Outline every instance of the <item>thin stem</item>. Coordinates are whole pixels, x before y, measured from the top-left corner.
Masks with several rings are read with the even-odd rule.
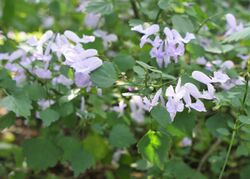
[[[134,0],[130,0],[130,3],[132,7],[134,14],[135,18],[139,19],[139,13],[137,8],[136,1]]]
[[[237,118],[235,123],[234,124],[233,131],[230,142],[226,156],[225,161],[224,159],[224,163],[219,176],[219,179],[221,179],[225,170],[225,168],[227,164],[229,156],[230,155],[233,144],[236,134],[237,128],[238,118]]]
[[[159,10],[155,19],[154,22],[155,23],[157,24],[158,21],[162,12],[163,12],[162,9],[159,9]]]
[[[235,122],[233,127],[233,131],[230,142],[226,156],[223,166],[220,173],[219,178],[220,179],[223,177],[223,174],[225,170],[231,151],[235,138],[236,134],[238,130],[238,126],[240,125],[239,117],[238,116]],[[248,92],[249,84],[249,77],[247,73],[246,78],[245,90],[242,103],[242,110],[244,110],[246,100]]]
[[[201,171],[203,166],[208,158],[216,149],[219,145],[220,145],[221,141],[222,140],[218,139],[216,141],[205,154],[200,161],[199,165],[198,166],[197,171]]]
[[[216,14],[211,16],[205,19],[201,22],[197,28],[194,33],[197,34],[200,30],[206,23],[210,21],[215,17],[219,15],[219,13]]]

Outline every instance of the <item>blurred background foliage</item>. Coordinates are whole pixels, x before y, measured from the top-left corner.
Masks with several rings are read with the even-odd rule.
[[[60,113],[60,119],[48,127],[41,127],[41,122],[30,117],[26,119],[17,119],[12,111],[0,118],[0,162],[0,178],[20,179],[29,178],[45,178],[49,179],[64,178],[111,178],[165,178],[188,179],[217,178],[223,163],[229,141],[229,135],[232,130],[233,113],[239,109],[242,96],[243,87],[239,87],[232,90],[219,92],[217,103],[207,102],[208,113],[186,112],[177,115],[174,123],[169,124],[159,119],[164,117],[164,113],[147,115],[145,125],[134,125],[128,111],[120,120],[114,112],[104,111],[102,107],[106,105],[111,106],[117,103],[117,99],[121,97],[121,93],[126,92],[121,86],[117,85],[110,89],[104,89],[102,98],[98,97],[95,90],[88,94],[84,90],[79,93],[87,97],[88,111],[81,120],[75,114],[77,110],[75,106],[79,105],[80,97],[68,103],[56,104],[52,109]],[[116,65],[118,73],[118,82],[144,86],[145,73],[151,71],[148,81],[150,88],[140,87],[138,93],[146,96],[156,89],[160,79],[159,73],[146,69],[144,63],[140,64],[135,63],[135,59],[148,64],[154,69],[158,68],[156,62],[149,57],[149,46],[139,49],[139,35],[130,30],[131,26],[143,22],[158,23],[163,27],[167,26],[175,28],[182,34],[189,32],[195,33],[197,40],[187,45],[187,55],[178,64],[170,65],[161,71],[176,77],[181,75],[184,81],[190,81],[189,74],[195,69],[203,68],[193,63],[199,56],[204,56],[210,60],[218,58],[225,60],[230,59],[237,63],[240,59],[235,57],[237,53],[249,53],[250,39],[246,38],[237,43],[222,43],[225,26],[225,14],[232,13],[247,26],[250,22],[250,0],[93,0],[87,7],[85,12],[76,11],[81,2],[77,0],[0,0],[0,29],[5,38],[0,38],[0,46],[1,52],[10,52],[17,48],[18,44],[33,35],[40,36],[47,30],[62,33],[66,30],[71,30],[80,35],[85,34],[91,35],[94,31],[83,24],[87,12],[100,13],[102,18],[101,24],[98,28],[117,35],[119,40],[108,47],[110,51],[116,52],[115,56],[110,57],[108,51],[103,47],[101,39],[97,39],[94,43],[86,45],[87,48],[93,48],[97,49],[101,58],[106,61],[110,61]],[[250,163],[249,124],[242,129],[245,133],[238,135],[228,167],[224,178],[235,178],[248,179],[250,174]],[[34,93],[30,94],[31,100],[44,93],[37,84],[37,88],[29,87]],[[205,49],[197,42],[204,38],[208,39],[213,43],[212,47]],[[186,137],[192,138],[192,145],[185,147],[181,141]],[[4,71],[0,72],[0,81],[10,80]],[[121,157],[111,165],[114,152]],[[50,111],[43,113],[45,119],[52,115],[57,115]],[[242,72],[234,70],[231,75],[238,75]],[[250,110],[250,96],[247,97],[247,105]],[[157,148],[158,141],[163,143]],[[186,62],[193,64],[186,66]],[[23,97],[19,103],[23,104]],[[203,30],[205,25],[208,30]],[[158,113],[162,109],[156,109]]]

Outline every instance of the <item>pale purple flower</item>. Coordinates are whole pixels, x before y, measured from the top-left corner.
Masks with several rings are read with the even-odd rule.
[[[52,76],[52,74],[50,70],[41,68],[35,68],[33,71],[33,73],[37,76],[42,79],[50,79]]]
[[[150,111],[151,111],[152,108],[157,105],[160,98],[161,95],[162,97],[162,89],[159,89],[151,100],[146,97],[143,98],[144,108],[145,110]]]
[[[145,44],[146,43],[152,41],[149,39],[149,35],[150,36],[157,33],[158,31],[159,33],[159,29],[160,29],[158,24],[154,24],[150,26],[145,28],[141,25],[134,26],[131,30],[136,31],[144,35],[141,38],[140,47],[142,48]]]
[[[131,116],[133,120],[134,119],[137,123],[143,123],[144,121],[144,115],[145,111],[144,110],[144,106],[142,98],[139,96],[132,96],[132,97],[130,101]]]
[[[79,12],[85,12],[86,10],[86,8],[88,4],[90,1],[91,0],[81,0],[78,7],[77,7],[76,11]]]
[[[196,80],[202,83],[207,85],[208,90],[203,92],[202,98],[207,99],[214,99],[215,97],[215,90],[212,84],[213,83],[219,83],[221,85],[225,84],[230,79],[227,74],[226,74],[221,71],[214,72],[214,77],[209,77],[205,74],[201,72],[197,71],[195,71],[192,73],[192,77]]]
[[[55,103],[55,101],[53,100],[42,99],[37,102],[40,108],[43,110],[47,109],[49,107]]]
[[[168,101],[166,105],[167,110],[169,113],[172,120],[173,120],[177,112],[182,112],[184,109],[184,104],[182,100],[185,94],[186,93],[185,88],[181,87],[181,79],[179,78],[178,82],[175,88],[175,90],[171,84],[166,90],[166,91],[165,95],[168,97]]]
[[[89,72],[93,71],[98,68],[102,65],[102,60],[101,60],[97,57],[90,57],[92,58],[87,58],[81,61],[78,61],[72,64],[71,66],[76,72],[85,73],[91,73]]]
[[[241,66],[242,69],[245,69],[247,65],[248,60],[250,59],[250,55],[243,55],[239,54],[236,56],[242,59]]]
[[[5,66],[5,68],[12,72],[12,76],[13,80],[15,80],[17,84],[20,84],[25,81],[26,77],[24,69],[18,65],[17,64],[7,63]]]
[[[204,67],[207,63],[207,59],[206,61],[205,57],[199,57],[196,59],[196,63],[200,65],[204,65]]]
[[[64,33],[64,34],[67,38],[75,43],[87,43],[95,41],[95,37],[93,36],[89,36],[83,35],[83,37],[81,38],[76,34],[73,32],[69,30],[66,30]]]
[[[93,29],[97,27],[100,20],[101,16],[100,14],[90,13],[89,13],[85,15],[84,23],[86,27]]]
[[[13,61],[22,57],[26,54],[24,50],[20,49],[17,50],[13,52],[9,55],[8,60],[12,62]]]
[[[119,106],[115,106],[111,109],[114,111],[118,113],[118,117],[120,117],[124,114],[124,110],[126,107],[127,105],[123,102],[125,101],[120,101],[118,105]]]
[[[186,137],[184,137],[181,142],[180,145],[181,143],[181,147],[187,147],[192,145],[192,140],[190,138]]]
[[[185,90],[186,91],[184,96],[183,99],[184,100],[186,105],[185,106],[190,109],[191,108],[192,108],[200,112],[205,112],[206,110],[204,104],[198,99],[203,97],[202,96],[202,95],[198,89],[194,84],[190,83],[186,83],[184,86]],[[192,97],[197,101],[193,102],[192,103],[192,98],[190,97]]]
[[[228,90],[238,85],[244,85],[245,83],[244,84],[245,81],[243,77],[237,77],[239,78],[231,79],[220,85],[221,88],[227,90]]]
[[[221,70],[223,70],[223,71],[227,69],[231,69],[235,67],[235,66],[233,62],[234,61],[228,60],[224,62],[220,65]]]
[[[226,13],[227,28],[227,33],[226,31],[225,36],[228,36],[236,32],[238,32],[242,30],[243,29],[243,25],[242,23],[238,24],[237,23],[236,19],[234,15],[230,13],[228,13],[227,15]]]
[[[195,37],[192,33],[187,33],[184,39],[175,29],[170,30],[169,28],[165,27],[164,29],[165,39],[161,39],[159,35],[158,36],[159,29],[159,25],[155,24],[145,29],[144,29],[142,25],[139,25],[132,28],[133,31],[136,31],[143,34],[140,44],[141,49],[146,43],[152,44],[152,48],[150,52],[151,58],[156,58],[157,63],[160,68],[165,67],[171,62],[172,58],[176,64],[177,62],[179,57],[184,55],[185,51],[185,44],[192,40],[196,38]],[[153,39],[152,35],[156,36],[155,37],[153,41],[152,39]]]
[[[74,82],[70,79],[61,74],[61,75],[58,76],[52,79],[52,84],[54,85],[61,84],[65,86],[70,87],[70,85],[74,84],[72,83]]]
[[[3,60],[8,60],[9,58],[9,53],[0,53],[0,61]]]
[[[54,24],[55,20],[53,16],[46,16],[48,17],[43,17],[42,19],[42,23],[43,27],[48,28],[49,28]]]
[[[75,75],[75,83],[77,87],[86,88],[90,87],[92,85],[89,74],[85,73],[76,72]]]
[[[42,36],[40,39],[41,40],[38,40],[34,37],[33,37],[29,39],[28,39],[27,43],[31,46],[43,47],[42,46],[42,45],[52,38],[54,33],[50,30],[48,31],[46,31]]]
[[[212,82],[217,83],[219,83],[223,84],[224,83],[230,79],[226,74],[220,71],[216,71],[218,72],[214,72],[214,77],[212,77]]]
[[[102,39],[104,48],[107,49],[110,43],[117,41],[117,36],[114,34],[108,34],[108,32],[101,30],[95,30],[93,34],[97,37],[101,38]]]

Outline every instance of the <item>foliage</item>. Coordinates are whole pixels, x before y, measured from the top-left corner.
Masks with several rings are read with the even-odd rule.
[[[250,163],[250,117],[250,91],[248,81],[250,77],[250,51],[249,2],[242,0],[215,1],[181,0],[75,0],[70,1],[48,0],[1,0],[0,5],[0,168],[0,178],[43,178],[47,179],[66,178],[174,178],[180,179],[231,178],[247,179],[249,175]]]

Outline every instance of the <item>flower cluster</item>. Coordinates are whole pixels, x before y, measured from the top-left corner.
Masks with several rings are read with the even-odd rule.
[[[202,72],[198,71],[194,71],[191,76],[196,80],[206,85],[207,90],[200,91],[194,84],[188,82],[183,85],[181,83],[181,78],[179,78],[178,82],[175,88],[171,85],[166,89],[165,95],[168,99],[166,103],[162,94],[162,89],[159,89],[153,97],[149,99],[146,97],[143,98],[137,95],[131,97],[130,104],[131,116],[136,122],[140,123],[144,122],[144,115],[146,111],[151,112],[152,108],[160,103],[161,105],[165,106],[170,115],[173,122],[177,112],[182,112],[186,106],[189,110],[193,109],[200,112],[205,112],[206,110],[204,105],[201,99],[211,100],[216,98],[215,95],[215,88],[213,84],[223,84],[227,82],[230,78],[224,73],[220,71],[216,71],[212,77],[208,76]]]
[[[73,80],[64,74],[59,73],[62,66],[66,66],[74,70],[74,79],[76,86],[83,88],[91,86],[91,82],[89,74],[93,71],[98,68],[102,65],[102,61],[97,55],[97,50],[93,49],[84,49],[81,45],[91,42],[95,40],[95,36],[89,36],[83,35],[81,38],[72,31],[67,30],[62,34],[56,34],[51,31],[45,32],[39,40],[34,37],[30,38],[27,42],[21,45],[19,49],[12,53],[2,53],[0,56],[1,60],[6,60],[5,68],[9,70],[13,73],[13,77],[18,83],[22,83],[26,77],[26,71],[41,79],[52,79],[52,85],[61,84],[65,86],[69,87],[73,84]]]
[[[165,39],[160,38],[160,37],[159,33],[160,29],[159,25],[155,24],[145,28],[144,27],[143,25],[138,25],[132,28],[133,31],[136,31],[142,34],[140,45],[141,49],[146,43],[152,44],[152,48],[150,52],[151,58],[155,58],[157,62],[157,63],[160,68],[165,67],[171,62],[172,58],[176,64],[177,62],[179,57],[184,55],[185,51],[184,44],[188,43],[190,40],[195,39],[195,36],[191,33],[187,33],[184,39],[180,34],[179,33],[179,32],[174,29],[172,29],[172,30],[167,27],[164,28],[164,31]]]
[[[212,71],[215,69],[218,69],[218,72],[224,73],[228,70],[233,69],[235,66],[234,62],[230,60],[223,61],[219,59],[217,60],[211,61],[211,62],[206,59],[204,58],[206,57],[199,57],[197,60],[197,64],[204,66],[207,70]],[[230,78],[230,80],[224,81],[226,82],[220,84],[220,87],[226,90],[228,90],[232,88],[237,85],[243,85],[244,83],[244,78],[243,78],[239,76],[237,77]],[[243,58],[243,60],[241,64],[242,68],[245,68],[248,57],[249,56],[241,56],[237,55],[241,58]]]

